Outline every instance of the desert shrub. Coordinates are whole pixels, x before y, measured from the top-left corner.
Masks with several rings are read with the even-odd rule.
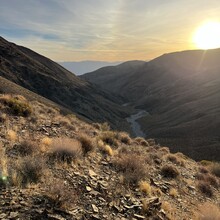
[[[167,147],[160,147],[159,150],[161,152],[164,154],[169,154],[170,152],[169,148]]]
[[[85,155],[89,152],[94,150],[95,149],[95,145],[93,139],[90,137],[86,135],[81,135],[79,138],[79,140],[81,143],[82,150],[84,155]]]
[[[205,174],[209,172],[207,168],[203,166],[200,166],[198,169],[200,173],[204,173]]]
[[[37,151],[37,144],[32,141],[28,141],[26,140],[24,141],[20,142],[22,143],[16,144],[14,145],[11,150],[12,151],[20,156],[25,156],[32,155],[33,153]]]
[[[151,187],[149,183],[145,181],[140,181],[139,183],[139,187],[140,191],[147,195],[151,195]]]
[[[8,164],[7,157],[5,153],[5,149],[2,148],[2,146],[0,146],[0,188],[3,187],[5,187],[7,185],[8,181]]]
[[[35,158],[33,157],[28,156],[18,160],[16,164],[12,167],[11,174],[12,178],[11,179],[13,184],[19,186],[25,186],[30,183],[35,183],[39,182],[43,174],[43,171],[45,167],[44,165],[44,161],[42,158],[36,157]]]
[[[220,211],[219,207],[218,207],[215,205],[208,202],[205,203],[199,207],[198,212],[196,214],[196,220],[219,220],[220,218]]]
[[[101,131],[109,131],[110,130],[110,126],[107,122],[103,122],[105,123],[100,124],[101,127]]]
[[[219,183],[215,176],[209,174],[209,175],[206,176],[206,181],[211,185],[217,188],[218,188],[219,184]]]
[[[197,185],[198,190],[202,193],[209,197],[212,197],[213,196],[213,192],[211,187],[207,181],[199,181]]]
[[[67,138],[56,138],[58,139],[54,139],[51,146],[51,152],[49,153],[49,157],[50,161],[70,164],[75,160],[81,156],[82,152],[82,150],[81,145],[79,141]]]
[[[178,193],[178,192],[175,188],[171,188],[169,191],[169,195],[173,197],[177,197]]]
[[[218,177],[220,177],[220,163],[214,163],[210,166],[211,172],[211,173]]]
[[[7,115],[4,113],[0,113],[0,122],[3,123],[7,120]]]
[[[107,131],[103,132],[100,138],[103,142],[111,146],[118,147],[118,145],[117,134],[115,132],[111,131]]]
[[[199,180],[207,183],[207,185],[210,185],[216,187],[217,189],[219,184],[218,181],[215,176],[211,175],[207,173],[198,173],[196,176],[197,179]]]
[[[118,134],[118,138],[122,143],[130,145],[128,144],[131,144],[131,139],[128,133],[124,132],[119,132]]]
[[[141,156],[130,154],[123,154],[125,155],[121,155],[121,157],[116,158],[113,162],[114,166],[118,171],[123,173],[126,182],[136,184],[145,177],[146,173],[146,168],[143,160]]]
[[[100,130],[101,130],[101,125],[98,123],[93,123],[92,126],[97,129]]]
[[[49,203],[50,207],[54,208],[52,209],[59,208],[65,209],[72,208],[75,203],[76,199],[76,192],[72,189],[69,188],[63,181],[56,179],[54,180],[49,182],[46,187],[44,195],[46,196],[47,203]]]
[[[161,172],[162,176],[166,177],[167,178],[177,178],[175,177],[179,176],[180,173],[179,173],[178,169],[171,165],[165,165],[161,168]]]
[[[14,96],[6,95],[1,97],[0,100],[2,102],[7,106],[8,106],[10,112],[15,115],[27,117],[28,116],[32,113],[32,109],[31,107],[25,98],[21,96]]]
[[[45,138],[42,138],[41,142],[42,144],[47,146],[51,146],[52,142],[52,139],[48,137],[43,137]]]
[[[177,165],[185,166],[184,165],[184,161],[176,156],[177,155],[169,154],[167,156],[166,154],[166,159],[171,162]]]
[[[154,139],[153,139],[147,139],[148,144],[151,146],[157,145],[156,144]]]
[[[141,145],[144,146],[149,146],[149,144],[144,138],[140,137],[137,137],[134,139],[136,143]]]
[[[212,164],[212,162],[207,160],[204,160],[200,161],[200,164],[203,166],[208,166]]]
[[[102,153],[104,153],[110,156],[113,156],[113,152],[112,148],[108,145],[103,145],[100,149]]]
[[[7,139],[13,142],[15,142],[17,139],[17,133],[16,132],[12,130],[8,130],[6,134]]]

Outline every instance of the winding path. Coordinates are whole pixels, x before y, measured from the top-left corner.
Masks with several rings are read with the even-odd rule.
[[[129,122],[131,125],[132,130],[135,135],[135,136],[144,137],[147,135],[142,131],[140,124],[136,121],[139,119],[145,116],[149,115],[149,113],[144,110],[139,110],[139,112],[130,116],[131,117],[126,118],[127,122]]]

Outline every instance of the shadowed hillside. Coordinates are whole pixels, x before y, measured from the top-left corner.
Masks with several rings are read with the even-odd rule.
[[[194,51],[186,51],[166,54],[151,61],[134,66],[130,63],[130,68],[127,63],[114,67],[100,69],[94,72],[83,75],[83,78],[108,90],[121,95],[136,108],[148,111],[150,115],[138,120],[148,137],[156,138],[162,144],[168,144],[175,151],[181,151],[191,156],[196,159],[203,159],[203,158],[219,160],[220,154],[220,141],[219,137],[220,127],[220,67],[219,59],[220,55],[220,49],[201,51],[203,50]]]
[[[97,89],[89,83],[79,78],[56,63],[26,48],[8,42],[2,38],[0,38],[0,75],[5,78],[25,88],[49,99],[93,121],[108,121],[111,125],[120,127],[120,124],[127,115],[121,107],[117,103],[121,103],[120,99],[108,94],[107,93]]]

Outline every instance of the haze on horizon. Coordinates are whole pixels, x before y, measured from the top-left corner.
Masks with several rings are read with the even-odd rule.
[[[193,43],[193,36],[197,28],[201,26],[204,22],[211,21],[220,22],[220,4],[219,0],[202,1],[200,0],[153,0],[113,0],[109,1],[103,0],[85,0],[81,1],[75,0],[22,0],[16,1],[10,0],[0,0],[0,35],[8,40],[32,49],[56,61],[106,60],[104,61],[149,60],[164,53],[183,50],[194,49],[198,49],[194,41]]]

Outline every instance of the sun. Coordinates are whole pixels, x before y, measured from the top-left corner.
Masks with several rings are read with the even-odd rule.
[[[218,22],[207,22],[200,26],[196,31],[193,37],[193,41],[197,47],[197,48],[202,49],[210,49],[219,48],[220,46],[220,23]]]

